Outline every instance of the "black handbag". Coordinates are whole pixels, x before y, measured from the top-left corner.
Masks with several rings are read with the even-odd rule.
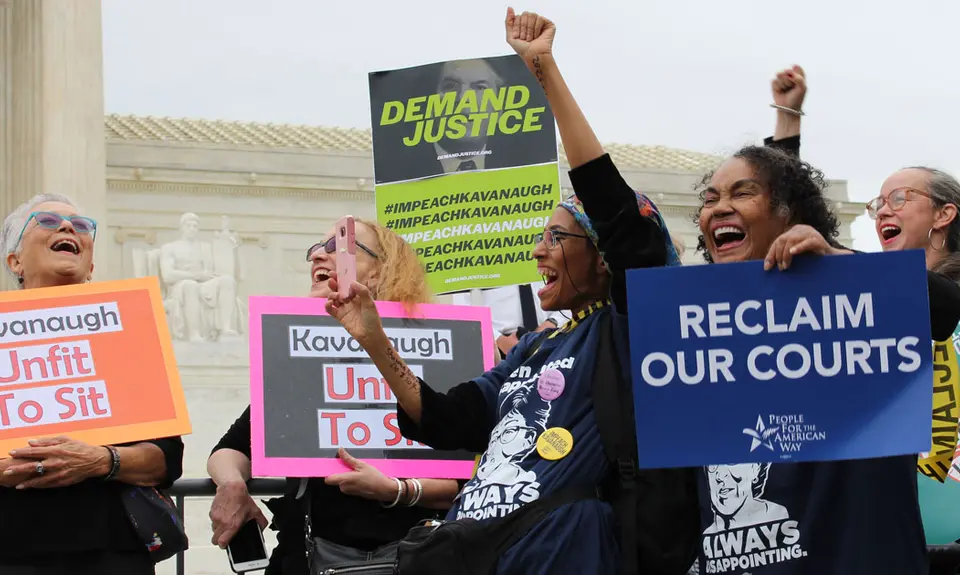
[[[121,497],[126,514],[138,538],[145,546],[154,564],[158,563],[189,549],[189,542],[178,509],[170,497],[154,488],[129,486],[122,491]]]
[[[308,478],[302,478],[296,495],[304,521],[304,529],[307,565],[310,575],[394,575],[396,571],[397,542],[390,543],[370,552],[360,550],[330,542],[312,535],[312,495]]]

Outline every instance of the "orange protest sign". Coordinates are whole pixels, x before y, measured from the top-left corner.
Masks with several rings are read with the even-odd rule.
[[[62,435],[101,446],[191,433],[191,428],[156,277],[0,293],[0,459],[12,449],[25,446],[27,439]]]

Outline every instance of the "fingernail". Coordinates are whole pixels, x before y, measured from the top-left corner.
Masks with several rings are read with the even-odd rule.
[[[13,471],[8,469],[9,470],[4,471],[3,475],[4,474],[6,476],[12,475],[13,473]]]
[[[26,487],[22,484],[18,484],[16,487],[17,490],[21,490],[25,488]]]
[[[796,253],[796,248],[794,247],[789,250],[789,252],[791,255],[795,255]]]

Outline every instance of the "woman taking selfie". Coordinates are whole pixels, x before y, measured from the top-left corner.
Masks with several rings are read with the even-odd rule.
[[[341,449],[338,456],[353,470],[321,479],[310,479],[312,536],[316,539],[315,570],[342,563],[378,562],[395,557],[395,543],[421,520],[435,517],[448,509],[459,489],[458,481],[451,480],[391,478]],[[356,280],[368,289],[374,299],[404,303],[408,309],[430,301],[425,275],[415,253],[396,233],[376,223],[356,220]],[[218,487],[210,512],[214,544],[224,548],[244,523],[253,519],[265,528],[267,521],[247,490],[246,482],[251,478],[251,432],[249,406],[216,445],[208,460],[207,471]],[[288,478],[287,494],[268,503],[278,530],[278,546],[271,555],[267,575],[306,575],[304,515],[297,495],[301,480]],[[307,249],[306,258],[311,265],[310,297],[331,297],[327,279],[336,271],[335,229],[331,229],[325,239]],[[398,500],[398,481],[404,485],[403,496]]]
[[[182,473],[183,442],[176,437],[112,446],[97,446],[64,437],[34,440],[10,453],[11,458],[0,459],[0,572],[4,575],[144,575],[156,573],[145,543],[139,540],[121,499],[127,486],[168,488]],[[94,241],[97,229],[96,221],[79,214],[74,202],[65,196],[44,193],[21,205],[3,221],[1,244],[7,270],[15,276],[21,290],[89,283],[93,273]]]

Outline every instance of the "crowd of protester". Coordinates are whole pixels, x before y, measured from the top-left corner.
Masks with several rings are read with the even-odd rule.
[[[574,193],[555,209],[532,251],[542,281],[534,308],[515,287],[458,302],[489,305],[490,298],[506,298],[517,310],[497,328],[499,356],[494,368],[441,393],[410,370],[386,337],[375,301],[398,301],[411,309],[432,299],[415,252],[394,232],[375,222],[357,222],[357,280],[344,298],[338,292],[333,230],[305,252],[310,269],[309,297],[327,298],[327,309],[364,349],[396,396],[399,426],[404,436],[442,450],[464,449],[482,455],[469,481],[389,477],[343,450],[338,454],[351,471],[324,478],[287,480],[286,494],[267,502],[279,540],[266,572],[270,575],[308,575],[336,565],[369,563],[396,557],[410,533],[427,519],[456,521],[467,527],[444,541],[432,534],[410,542],[430,551],[399,564],[400,573],[590,574],[627,573],[853,574],[923,575],[930,571],[917,492],[917,455],[825,462],[724,465],[646,476],[634,486],[636,506],[624,515],[608,496],[623,497],[601,428],[602,406],[594,401],[597,373],[630,385],[626,277],[628,269],[681,265],[675,243],[653,201],[627,184],[575,101],[553,54],[556,26],[542,15],[507,11],[505,38],[537,79],[548,98],[567,156]],[[128,486],[169,487],[182,473],[183,442],[177,437],[102,447],[60,436],[31,442],[0,460],[0,568],[2,575],[137,574],[155,573],[153,561],[128,520],[120,498]],[[777,127],[762,146],[744,146],[702,179],[695,221],[700,233],[696,247],[709,265],[762,260],[770,274],[788,270],[798,255],[841,257],[855,252],[837,242],[840,224],[825,193],[824,175],[800,157],[800,129],[807,84],[803,68],[779,71],[771,84]],[[925,250],[932,336],[938,341],[950,338],[960,320],[960,185],[952,175],[918,165],[893,172],[866,207],[884,251]],[[5,264],[23,290],[91,282],[97,224],[65,196],[40,195],[16,209],[4,219],[1,238]],[[269,523],[246,489],[251,476],[250,408],[246,409],[213,449],[206,466],[218,489],[210,509],[214,544],[224,548],[245,522]],[[568,429],[577,448],[561,459],[545,459],[536,448],[538,438],[552,428]],[[535,377],[545,367],[562,366],[563,394],[551,399],[537,393]],[[752,545],[770,551],[767,563],[730,556],[729,545]],[[791,537],[802,552],[784,556],[780,544]]]

